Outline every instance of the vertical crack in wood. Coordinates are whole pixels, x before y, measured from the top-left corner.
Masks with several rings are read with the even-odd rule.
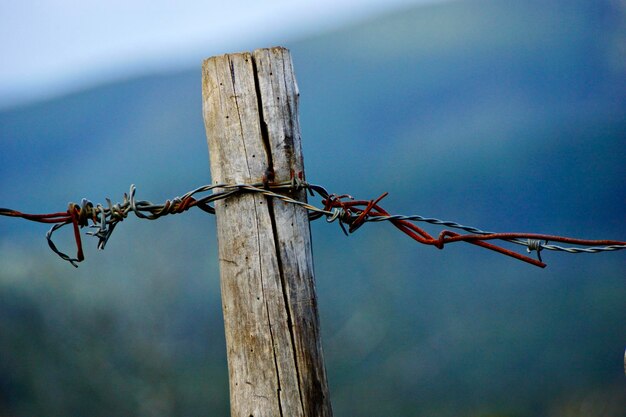
[[[292,109],[290,97],[285,97],[285,107],[287,111],[287,117],[283,119],[283,123],[286,119],[289,124],[288,128],[284,130],[291,135],[296,133],[294,126],[294,119],[293,115],[294,109]],[[282,62],[283,70],[283,74],[287,74],[289,70],[290,73],[292,68],[286,68],[287,60],[283,58]],[[289,91],[287,84],[287,78],[283,76],[283,80],[285,91]],[[289,148],[291,153],[295,152],[294,148]],[[306,192],[303,192],[304,197],[306,200]],[[294,139],[293,138],[289,138],[293,144]],[[293,160],[292,154],[290,156],[289,160]]]
[[[262,94],[260,86],[258,70],[255,56],[251,56],[254,78],[254,83],[256,92],[260,125],[260,129],[262,138],[262,141],[266,151],[267,160],[268,164],[268,170],[273,172],[274,168],[268,129],[268,126],[263,113],[263,101]]]
[[[234,100],[241,132],[243,136],[245,132],[242,119],[241,110],[239,104],[237,90],[236,77],[234,68],[234,64],[230,56],[226,55],[230,69],[231,77],[231,81],[233,89],[233,98]],[[245,160],[248,161],[248,155],[245,138],[242,142],[245,156]],[[250,167],[246,163],[246,167],[248,175],[246,176],[251,177]]]
[[[268,304],[268,300],[265,294],[265,289],[263,283],[261,283],[261,291],[263,299],[265,303],[265,311],[266,309],[268,327],[270,335],[270,340],[272,347],[273,357],[277,382],[277,399],[280,417],[284,417],[280,395],[282,389],[281,384],[281,378],[277,358],[275,342],[272,327],[272,321],[270,315],[270,309]],[[259,250],[259,262],[261,262],[262,257],[261,250],[262,246],[260,240],[260,234],[257,232],[257,243]],[[259,228],[258,219],[260,215],[258,212],[256,204],[254,204],[255,210],[257,229]],[[268,211],[273,224],[273,211],[268,202]],[[278,263],[280,272],[280,260]],[[256,195],[254,199],[256,201]],[[259,197],[263,199],[263,196]],[[261,272],[262,268],[260,268]]]
[[[270,199],[267,198],[268,211],[271,223],[274,242],[274,248],[276,252],[277,265],[283,293],[283,297],[285,297],[284,290],[283,270],[282,265],[278,251],[278,243],[276,237],[276,233],[277,231],[275,223],[273,205]],[[277,389],[278,403],[281,417],[283,416],[282,408],[281,393],[282,388],[281,383],[281,377],[278,362],[276,348],[272,331],[271,321],[269,315],[269,307],[266,299],[266,307],[268,311],[268,318],[273,351],[274,361],[276,369],[277,381],[278,388]],[[289,330],[291,334],[291,320],[288,311],[286,307]],[[297,362],[296,364],[296,370],[297,368]]]
[[[281,379],[276,351],[276,345],[274,333],[272,327],[272,321],[268,299],[265,293],[265,287],[263,283],[264,278],[262,275],[260,289],[265,305],[265,309],[267,320],[267,324],[272,348],[277,386],[277,400],[280,417],[285,417],[280,396],[282,390]],[[272,225],[274,241],[276,245],[276,234],[272,203],[263,196],[253,195],[252,197],[255,214],[255,221],[259,264],[258,269],[263,275],[262,256],[262,248],[260,231],[259,219],[262,215],[258,209],[258,203],[265,200],[268,205],[268,210]],[[258,80],[254,58],[250,55],[248,59],[251,59],[253,70],[255,88],[259,107],[258,111],[261,124],[261,134],[264,147],[271,167],[272,161],[268,145],[269,142],[267,130],[267,126],[263,118]],[[232,98],[234,102],[240,127],[242,134],[246,134],[243,124],[241,108],[239,102],[238,88],[235,68],[235,64],[229,55],[227,55],[228,63],[230,71],[233,94]],[[245,136],[242,145],[245,156],[245,161],[249,161]],[[282,282],[282,272],[279,254],[276,253],[281,280]],[[247,176],[251,177],[251,171],[250,166],[246,163]]]
[[[233,82],[233,88],[235,85],[235,78],[236,80],[235,74],[234,65],[229,55],[225,56],[227,57],[230,69],[232,84]]]
[[[295,339],[290,308],[287,293],[284,270],[282,262],[273,202],[271,198],[265,197],[271,224],[275,251],[280,282],[290,339],[292,352],[296,375],[296,379],[298,386],[298,394],[303,412],[305,408],[303,403],[302,390],[300,384],[300,377],[298,359],[295,344]],[[258,103],[258,108],[261,134],[266,153],[268,163],[268,167],[267,171],[273,173],[273,159],[267,123],[263,113],[263,99],[260,86],[258,70],[255,56],[251,56],[252,62],[255,86]],[[281,386],[280,373],[277,362],[277,356],[274,348],[274,359],[276,364],[276,368],[279,394],[278,392],[279,407],[281,408],[281,416],[283,415],[280,394]]]

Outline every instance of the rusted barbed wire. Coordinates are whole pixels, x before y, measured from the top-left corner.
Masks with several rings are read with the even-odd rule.
[[[391,215],[379,205],[386,193],[374,200],[357,200],[349,195],[330,194],[324,187],[305,182],[298,176],[292,175],[292,180],[280,183],[230,184],[204,185],[162,204],[136,200],[136,187],[132,184],[128,194],[124,193],[122,202],[114,204],[107,197],[105,205],[92,203],[84,198],[80,204],[70,203],[67,211],[47,214],[29,214],[9,209],[0,208],[0,215],[20,218],[43,223],[53,224],[46,235],[49,246],[56,254],[76,267],[84,258],[80,228],[87,227],[95,230],[86,234],[98,238],[98,249],[104,249],[118,223],[124,220],[131,212],[141,219],[154,220],[166,215],[181,213],[195,207],[214,215],[216,210],[209,204],[238,194],[256,193],[305,208],[309,213],[309,218],[313,220],[323,217],[329,222],[337,221],[346,235],[354,232],[367,222],[389,222],[417,242],[442,249],[446,244],[463,241],[486,248],[540,267],[546,267],[541,258],[541,250],[561,251],[572,253],[593,253],[626,249],[626,242],[610,240],[589,240],[534,233],[495,233],[449,221],[415,215]],[[54,232],[68,224],[72,225],[78,254],[73,258],[58,249],[52,239]],[[445,229],[435,238],[414,223],[423,222],[463,230],[469,234],[462,234]],[[307,190],[311,196],[319,196],[322,200],[323,207],[317,207],[306,202],[294,199],[286,195],[303,189]],[[526,246],[528,253],[536,251],[538,260],[489,242],[499,240]],[[577,245],[586,247],[565,247],[547,243],[556,242]],[[209,192],[213,193],[198,198],[198,195]]]

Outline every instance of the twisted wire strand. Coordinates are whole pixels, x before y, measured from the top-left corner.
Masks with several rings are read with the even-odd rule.
[[[314,220],[324,217],[331,223],[337,221],[345,234],[353,233],[366,222],[389,222],[417,242],[442,249],[446,244],[463,241],[489,249],[540,267],[546,267],[541,258],[541,250],[561,251],[572,253],[594,253],[626,249],[626,242],[607,240],[588,240],[532,233],[495,233],[449,221],[417,215],[392,215],[379,206],[379,202],[386,197],[387,193],[373,200],[356,200],[349,195],[330,194],[324,187],[307,183],[298,176],[292,175],[292,179],[281,183],[227,184],[204,185],[161,204],[136,199],[136,187],[131,184],[129,192],[124,194],[121,202],[114,204],[106,197],[107,206],[100,204],[95,205],[84,198],[80,204],[70,203],[67,211],[47,214],[29,214],[9,209],[0,208],[0,215],[20,218],[53,225],[46,234],[48,245],[58,256],[75,266],[84,259],[80,230],[84,226],[95,230],[86,233],[98,239],[97,249],[104,249],[116,226],[132,213],[140,219],[155,220],[166,215],[182,213],[196,207],[210,214],[215,214],[215,208],[210,204],[236,195],[256,193],[307,209],[309,219]],[[78,254],[73,258],[59,250],[52,240],[53,233],[68,224],[72,224]],[[528,252],[537,252],[538,260],[490,243],[494,239],[525,246]],[[417,221],[462,230],[469,234],[461,234],[445,229],[435,238],[415,224]],[[317,195],[322,198],[322,208],[286,195],[304,189],[312,196]],[[591,247],[571,247],[548,244],[550,241]]]
[[[626,243],[618,244],[609,244],[601,246],[585,248],[577,247],[566,247],[544,243],[540,243],[543,238],[537,239],[530,238],[526,239],[515,238],[506,240],[516,244],[526,246],[529,252],[539,251],[544,249],[554,251],[562,251],[570,253],[595,253],[607,251],[613,251],[626,249]],[[389,216],[376,216],[368,217],[366,221],[371,222],[379,222],[395,220],[402,220],[422,222],[437,225],[441,225],[466,231],[470,233],[485,235],[492,235],[496,232],[485,231],[474,227],[464,225],[451,221],[444,220],[416,215],[393,215]],[[602,245],[602,241],[597,241],[597,245]]]

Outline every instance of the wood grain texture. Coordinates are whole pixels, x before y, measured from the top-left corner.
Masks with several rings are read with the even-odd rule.
[[[281,202],[275,202],[261,195],[239,195],[216,203],[222,298],[228,358],[232,416],[332,416],[320,339],[308,217],[305,209]],[[276,181],[288,180],[292,172],[304,172],[298,116],[298,92],[289,51],[283,48],[260,49],[252,53],[232,54],[209,58],[203,62],[203,111],[209,148],[212,179],[214,183],[252,183],[261,181],[268,168],[274,169]],[[306,199],[305,191],[300,191],[291,197]]]

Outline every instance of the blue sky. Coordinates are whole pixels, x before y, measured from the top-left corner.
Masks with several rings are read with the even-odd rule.
[[[250,0],[220,1],[181,0],[176,2],[163,0],[111,0],[104,2],[88,2],[76,0],[24,0],[12,2],[0,2],[0,54],[4,63],[0,68],[0,108],[52,96],[110,79],[141,73],[175,69],[214,54],[232,52],[242,47],[251,48],[270,46],[366,18],[373,15],[412,4],[431,3],[442,0],[320,0],[309,1],[277,0],[254,1]]]

